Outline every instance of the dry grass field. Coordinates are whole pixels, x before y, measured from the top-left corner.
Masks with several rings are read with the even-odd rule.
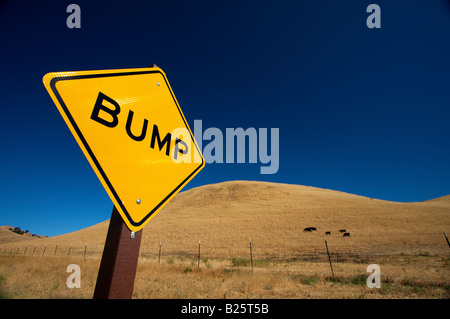
[[[199,269],[196,262],[180,258],[165,258],[159,265],[156,260],[142,259],[139,263],[135,283],[133,298],[146,299],[166,299],[181,298],[198,299],[202,298],[221,299],[279,299],[317,298],[354,299],[418,298],[422,299],[449,298],[450,281],[449,274],[450,258],[424,256],[380,260],[381,274],[381,289],[369,289],[366,285],[367,274],[365,264],[348,262],[333,264],[335,276],[331,276],[328,262],[278,262],[255,264],[253,270],[247,265],[237,265],[229,260],[203,260]],[[96,258],[68,257],[42,257],[9,255],[0,257],[0,298],[24,298],[28,299],[41,298],[92,298],[94,290],[100,259]],[[66,271],[69,264],[79,264],[81,271],[81,288],[69,289],[65,283],[69,275]]]
[[[134,298],[450,298],[450,249],[442,232],[450,233],[450,195],[419,203],[403,203],[386,201],[313,187],[263,182],[236,181],[203,186],[180,193],[143,229],[140,258],[135,283]],[[42,239],[23,240],[22,235],[12,234],[4,227],[0,229],[0,294],[6,298],[92,298],[94,287],[109,220],[94,226],[64,235]],[[81,289],[68,289],[66,267],[73,262],[81,267],[82,285]],[[366,285],[368,264],[378,264],[381,269],[382,288],[369,289]],[[326,237],[334,272],[332,277],[324,239],[325,232],[331,232]],[[303,232],[305,227],[315,227],[317,231]],[[343,237],[340,229],[345,229],[351,236]],[[198,260],[199,240],[202,254]],[[15,236],[22,241],[11,240],[11,235]],[[7,235],[8,241],[1,240]],[[250,257],[250,237],[252,248]]]

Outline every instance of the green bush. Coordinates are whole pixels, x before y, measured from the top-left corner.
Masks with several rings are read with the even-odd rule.
[[[368,276],[360,274],[362,275],[358,275],[352,278],[351,281],[352,284],[357,285],[366,286],[367,284],[367,277]]]
[[[303,284],[308,285],[312,285],[318,282],[317,278],[313,277],[311,277],[300,275],[292,275],[291,278],[292,280],[299,281]]]
[[[251,263],[250,259],[241,258],[233,257],[231,259],[232,266],[236,267],[245,266],[249,266]]]

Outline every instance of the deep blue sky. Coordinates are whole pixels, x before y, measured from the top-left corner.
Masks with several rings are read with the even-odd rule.
[[[144,67],[156,64],[164,70],[191,128],[195,119],[201,119],[204,127],[280,128],[280,164],[278,174],[259,175],[260,164],[209,164],[184,189],[227,180],[258,180],[308,185],[394,201],[420,201],[450,194],[450,4],[447,0],[419,1],[241,1],[3,1],[0,5],[1,70],[0,75],[1,99],[0,133],[2,154],[0,158],[0,225],[18,226],[35,233],[55,235],[77,230],[108,219],[112,209],[112,204],[42,84],[42,75],[54,71],[87,70]],[[81,6],[81,29],[68,29],[66,8],[71,2]],[[368,29],[366,8],[371,2],[381,6],[381,29]]]

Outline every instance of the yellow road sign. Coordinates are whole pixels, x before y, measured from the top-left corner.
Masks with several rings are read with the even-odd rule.
[[[177,193],[205,166],[204,159],[163,71],[155,66],[151,68],[47,73],[42,80],[46,88],[72,133],[120,214],[131,231],[138,231]]]

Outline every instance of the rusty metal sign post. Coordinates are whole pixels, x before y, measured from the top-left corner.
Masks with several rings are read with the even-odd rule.
[[[142,230],[135,232],[131,232],[126,225],[116,208],[114,207],[111,218],[97,280],[93,298],[96,299],[131,299],[132,297],[138,259],[142,234]]]

